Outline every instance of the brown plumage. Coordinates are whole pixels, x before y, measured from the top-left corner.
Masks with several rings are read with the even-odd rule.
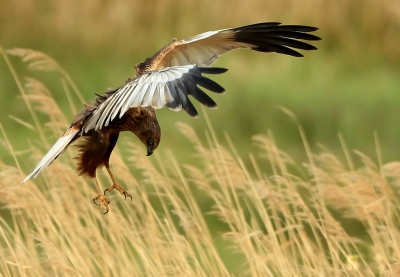
[[[79,174],[92,178],[96,184],[98,195],[92,200],[109,211],[109,201],[104,195],[106,191],[117,190],[126,197],[131,197],[117,182],[109,167],[109,158],[117,142],[120,131],[131,131],[140,139],[147,149],[147,155],[151,155],[158,146],[161,138],[161,130],[156,117],[155,109],[161,108],[165,106],[174,110],[184,109],[190,116],[197,116],[198,113],[188,97],[190,95],[202,104],[209,107],[216,107],[216,103],[198,87],[205,88],[213,92],[220,93],[225,92],[222,87],[201,74],[220,74],[227,71],[222,68],[211,68],[219,56],[236,49],[245,48],[261,52],[274,52],[299,57],[303,55],[292,48],[315,51],[315,47],[299,40],[319,40],[320,38],[309,33],[318,30],[314,27],[295,25],[281,25],[280,23],[270,22],[208,32],[183,40],[174,39],[154,55],[134,67],[136,72],[136,78],[127,80],[124,85],[119,88],[107,91],[104,95],[100,96],[90,105],[85,105],[82,112],[76,116],[70,127],[60,138],[23,182],[35,177],[64,151],[75,140],[80,139],[77,170]],[[98,185],[96,177],[96,170],[105,166],[114,184],[103,193]]]

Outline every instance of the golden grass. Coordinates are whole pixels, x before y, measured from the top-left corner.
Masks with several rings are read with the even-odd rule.
[[[13,150],[9,134],[2,129],[3,144],[15,158],[15,164],[0,163],[0,199],[3,209],[0,227],[0,275],[5,276],[329,276],[398,276],[400,272],[399,190],[400,182],[400,162],[378,164],[361,153],[354,153],[364,163],[361,168],[354,169],[351,155],[344,145],[347,163],[343,164],[333,153],[312,154],[300,125],[299,129],[309,161],[301,163],[295,161],[276,145],[272,133],[254,136],[254,142],[259,149],[257,155],[249,153],[252,167],[246,167],[234,149],[234,142],[227,136],[222,144],[215,135],[210,122],[206,141],[201,141],[192,127],[181,123],[177,126],[193,145],[194,156],[192,164],[181,165],[174,157],[173,151],[160,149],[151,158],[143,156],[143,150],[139,143],[119,144],[111,160],[112,167],[120,182],[134,198],[131,203],[115,193],[111,194],[111,212],[105,216],[90,200],[96,193],[94,185],[74,172],[73,147],[50,166],[36,179],[24,185],[19,185],[26,173],[21,170],[19,164],[32,167],[48,149],[48,143],[56,140],[68,123],[45,86],[37,80],[28,79],[20,92],[36,117],[38,112],[47,114],[50,122],[32,125],[20,124],[35,128],[46,139],[31,139],[29,161],[24,161],[25,154]],[[103,174],[100,183],[104,188],[110,184]],[[351,226],[357,226],[363,230],[354,233]],[[210,217],[219,223],[210,224]],[[15,74],[16,82],[21,83]]]

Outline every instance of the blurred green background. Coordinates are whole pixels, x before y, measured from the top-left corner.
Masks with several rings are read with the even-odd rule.
[[[348,147],[376,158],[375,131],[378,135],[384,161],[399,160],[400,127],[396,124],[400,113],[400,4],[398,0],[345,0],[327,1],[319,0],[297,1],[292,0],[274,1],[208,1],[93,1],[42,1],[28,0],[20,1],[2,0],[0,6],[0,43],[4,49],[18,48],[31,48],[45,53],[54,58],[70,75],[87,101],[94,98],[94,93],[103,93],[107,88],[120,86],[127,77],[134,77],[132,66],[150,56],[175,37],[182,39],[202,32],[266,21],[277,21],[287,24],[298,24],[315,26],[321,28],[316,34],[324,40],[314,43],[320,50],[303,53],[306,58],[296,58],[275,54],[263,54],[249,51],[239,50],[222,57],[215,66],[230,68],[226,74],[211,77],[227,89],[224,95],[211,95],[219,105],[219,109],[206,111],[219,138],[223,141],[225,132],[231,137],[240,154],[246,161],[247,153],[256,151],[251,140],[253,135],[272,131],[279,147],[301,161],[306,158],[303,145],[296,124],[277,107],[282,106],[292,111],[303,127],[313,150],[318,152],[320,143],[340,157],[344,157],[338,134],[342,134]],[[16,150],[26,157],[23,167],[28,172],[35,164],[24,151],[30,143],[37,143],[41,140],[36,132],[16,123],[9,115],[33,123],[11,74],[3,58],[0,62],[0,120]],[[163,134],[160,150],[171,149],[181,162],[193,161],[192,147],[174,123],[180,121],[192,125],[205,140],[206,123],[204,113],[200,108],[200,119],[193,119],[184,112],[175,112],[165,109],[157,111]],[[58,73],[32,72],[17,57],[10,57],[20,77],[33,77],[43,81],[53,94],[68,119],[73,117]],[[4,146],[0,148],[0,158],[12,164],[11,155]],[[132,134],[125,134],[121,140],[138,140]],[[80,107],[81,101],[76,97],[75,104]],[[45,114],[41,121],[47,121]]]

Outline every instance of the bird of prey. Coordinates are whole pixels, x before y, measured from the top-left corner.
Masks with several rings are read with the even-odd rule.
[[[236,49],[249,49],[261,52],[273,52],[298,57],[304,56],[293,49],[314,50],[318,48],[302,41],[315,41],[321,38],[309,33],[319,29],[311,26],[291,25],[283,25],[277,22],[265,22],[239,27],[206,32],[183,40],[174,39],[151,57],[134,66],[137,76],[133,79],[129,79],[119,88],[107,91],[104,95],[100,96],[89,105],[85,105],[82,112],[76,115],[71,125],[26,178],[23,182],[35,177],[64,151],[74,141],[80,139],[77,170],[78,174],[88,176],[94,180],[98,193],[93,199],[94,203],[105,209],[106,214],[109,210],[109,200],[105,197],[105,193],[115,189],[125,197],[133,197],[119,185],[110,169],[109,158],[117,142],[120,132],[125,131],[133,132],[146,147],[148,157],[159,146],[161,135],[161,130],[157,120],[155,110],[166,106],[174,111],[182,109],[195,118],[198,114],[189,97],[189,95],[207,107],[216,107],[216,104],[200,87],[216,93],[224,93],[224,88],[201,74],[222,74],[228,69],[211,67],[221,55]],[[102,192],[96,178],[96,170],[104,166],[108,170],[113,185]]]

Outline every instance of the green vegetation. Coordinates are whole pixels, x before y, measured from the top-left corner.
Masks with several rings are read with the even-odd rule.
[[[156,2],[120,1],[116,4],[94,1],[73,1],[42,4],[29,1],[3,1],[0,16],[1,51],[0,72],[1,109],[0,196],[2,207],[0,225],[0,276],[244,276],[397,276],[399,272],[399,196],[400,168],[398,147],[400,130],[396,124],[400,99],[399,5],[396,0],[373,1],[285,1],[266,3],[262,1],[194,1]],[[307,24],[320,27],[318,34],[324,40],[315,44],[320,50],[304,53],[306,58],[298,59],[276,55],[237,51],[221,58],[217,65],[231,69],[221,76],[212,77],[228,91],[223,95],[211,95],[219,105],[219,110],[199,109],[200,119],[192,119],[183,112],[177,113],[164,109],[157,112],[163,134],[161,145],[152,157],[146,157],[144,149],[133,134],[124,134],[110,163],[120,182],[134,197],[131,203],[115,193],[111,194],[111,212],[105,217],[90,199],[96,194],[94,184],[76,175],[73,157],[77,150],[72,147],[37,178],[23,186],[18,185],[65,129],[82,104],[108,88],[118,86],[134,74],[132,66],[152,54],[174,37],[184,38],[204,31],[242,25],[261,21],[279,21],[291,24]],[[100,182],[103,188],[110,184],[106,174],[101,174]],[[17,50],[16,47],[35,50]]]

